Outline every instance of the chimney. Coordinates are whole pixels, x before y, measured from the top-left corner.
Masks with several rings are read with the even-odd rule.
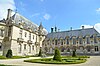
[[[55,25],[55,32],[57,32],[57,27]]]
[[[10,9],[8,9],[7,19],[8,19],[12,16],[11,15],[12,10]]]
[[[82,26],[82,29],[84,29],[84,26]]]
[[[53,28],[54,30],[53,26],[51,29],[51,33],[53,33]]]
[[[70,27],[71,32],[72,31],[72,27]]]

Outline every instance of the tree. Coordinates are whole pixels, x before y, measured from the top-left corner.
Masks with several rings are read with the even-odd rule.
[[[42,50],[41,47],[38,55],[38,56],[42,56]]]
[[[13,50],[9,49],[6,55],[7,58],[12,58],[12,51]]]
[[[61,56],[60,52],[58,48],[55,48],[55,51],[54,55],[53,60],[60,61],[61,61]]]
[[[76,57],[76,50],[73,50],[72,57]]]

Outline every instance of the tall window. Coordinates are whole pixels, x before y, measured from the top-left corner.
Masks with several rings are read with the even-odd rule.
[[[25,37],[27,37],[27,33],[25,31]]]
[[[82,44],[83,42],[82,38],[79,38],[79,44]]]
[[[19,38],[22,38],[22,30],[20,30],[19,34]]]
[[[67,38],[66,44],[69,44],[69,39]]]
[[[63,39],[61,39],[61,45],[63,45]]]
[[[34,36],[33,34],[33,38],[34,40]]]
[[[98,46],[95,46],[95,51],[98,51]]]
[[[0,50],[2,50],[2,43],[0,41]]]
[[[76,44],[76,40],[77,39],[73,38],[73,44]]]
[[[0,30],[0,36],[3,37],[4,35],[4,30]]]
[[[32,46],[33,51],[34,50],[34,46]]]
[[[29,53],[31,53],[31,45],[29,45]]]
[[[24,44],[24,50],[26,50],[26,44]]]
[[[55,40],[55,45],[57,45],[57,40]]]
[[[29,33],[29,40],[31,40],[31,33]]]
[[[94,43],[97,43],[97,39],[95,35],[94,38]]]
[[[21,53],[21,50],[22,46],[23,45],[19,44],[19,53]]]
[[[90,38],[88,37],[85,39],[87,40],[87,44],[90,44]]]

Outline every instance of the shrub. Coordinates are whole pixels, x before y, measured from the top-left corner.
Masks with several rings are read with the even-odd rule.
[[[72,57],[76,57],[76,51],[74,50],[72,54]]]
[[[61,61],[61,56],[60,52],[58,48],[56,48],[55,51],[54,55],[53,60],[60,61]]]
[[[7,58],[12,58],[12,51],[13,50],[9,49],[6,55]]]
[[[38,56],[42,56],[42,52],[41,47],[38,55]]]

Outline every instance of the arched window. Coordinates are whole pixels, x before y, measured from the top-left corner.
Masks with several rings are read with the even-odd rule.
[[[88,37],[85,39],[87,40],[87,44],[90,44],[90,38]]]
[[[82,38],[79,38],[79,44],[82,44],[83,42]]]
[[[97,43],[97,38],[98,37],[94,36],[94,43]]]
[[[61,39],[61,45],[63,45],[63,39]]]
[[[73,44],[76,44],[76,40],[77,39],[73,38]]]
[[[57,45],[57,40],[55,40],[55,45]]]
[[[67,37],[66,42],[66,44],[69,44],[69,39]]]

